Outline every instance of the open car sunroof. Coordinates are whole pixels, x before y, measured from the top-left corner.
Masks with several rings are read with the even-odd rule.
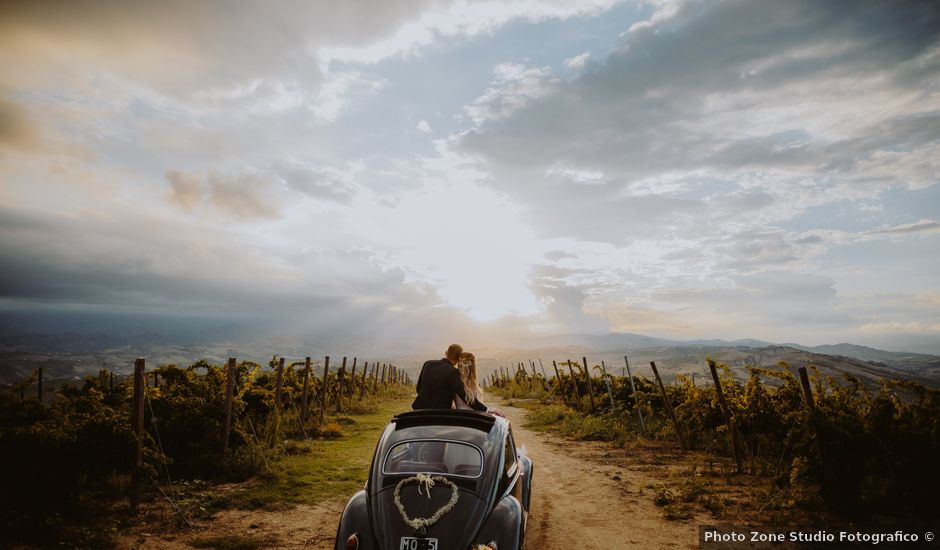
[[[469,427],[488,433],[495,424],[495,416],[475,411],[443,409],[424,409],[402,413],[392,418],[396,425],[396,430],[410,427],[440,425]]]

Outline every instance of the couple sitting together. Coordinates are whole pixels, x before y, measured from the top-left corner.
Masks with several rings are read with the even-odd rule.
[[[501,412],[496,409],[488,407],[480,401],[481,392],[477,384],[475,357],[472,353],[464,352],[462,346],[453,344],[448,347],[444,358],[439,360],[431,360],[424,363],[416,384],[417,396],[412,405],[412,409],[468,409],[503,416]]]

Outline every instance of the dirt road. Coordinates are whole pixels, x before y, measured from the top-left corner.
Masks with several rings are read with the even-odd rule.
[[[502,410],[512,422],[514,434],[518,443],[534,461],[535,473],[526,545],[529,550],[598,549],[660,548],[697,549],[697,521],[679,522],[665,520],[661,509],[654,506],[650,485],[657,481],[639,469],[626,468],[603,459],[611,453],[607,445],[589,442],[566,442],[555,436],[530,431],[523,427],[525,410],[501,405]]]
[[[664,509],[653,504],[656,490],[680,468],[681,459],[663,448],[616,449],[605,443],[566,440],[554,434],[535,432],[524,427],[525,410],[502,404],[501,408],[512,421],[517,444],[524,448],[536,465],[526,547],[530,550],[604,549],[697,549],[697,526],[711,519],[700,513],[693,513],[683,519],[669,521],[664,516]],[[138,525],[121,535],[118,546],[122,549],[190,549],[194,547],[226,548],[233,547],[300,549],[330,547],[347,497],[330,498],[313,505],[287,505],[255,510],[228,509],[218,511],[210,519],[194,520],[191,529],[168,528],[176,517],[160,499],[153,503]],[[224,495],[244,489],[244,483],[213,488],[215,495]]]

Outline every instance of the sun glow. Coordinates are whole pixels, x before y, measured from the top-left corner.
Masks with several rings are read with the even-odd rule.
[[[520,219],[520,211],[497,193],[471,182],[462,182],[427,188],[403,195],[393,208],[386,208],[369,229],[369,238],[381,249],[388,250],[387,264],[405,269],[410,282],[431,284],[446,304],[462,310],[476,320],[494,320],[509,314],[528,315],[539,311],[538,303],[528,284],[529,267],[538,260],[541,254],[540,247],[532,232]]]

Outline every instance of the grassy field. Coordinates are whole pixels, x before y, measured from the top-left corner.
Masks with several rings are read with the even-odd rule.
[[[286,443],[284,455],[271,465],[269,471],[246,484],[233,496],[232,505],[242,508],[276,508],[300,504],[315,504],[325,500],[350,497],[366,483],[375,446],[382,431],[395,414],[409,410],[412,396],[396,396],[378,404],[376,409],[365,414],[327,418],[327,426],[340,431],[330,438]]]

